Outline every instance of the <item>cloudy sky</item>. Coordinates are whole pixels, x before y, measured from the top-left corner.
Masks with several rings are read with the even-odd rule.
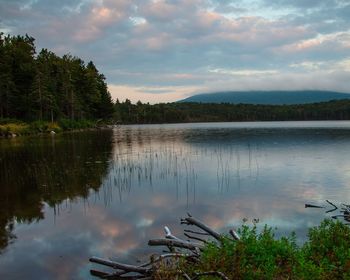
[[[350,0],[156,0],[0,0],[0,31],[14,35],[27,33],[35,38],[38,49],[47,48],[61,55],[68,53],[80,57],[86,61],[92,60],[106,77],[113,97],[123,100],[127,98],[151,103],[177,100],[192,94],[222,90],[287,89],[323,89],[350,92]]]

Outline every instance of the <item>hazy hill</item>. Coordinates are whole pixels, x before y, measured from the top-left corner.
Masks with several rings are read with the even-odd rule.
[[[210,103],[228,103],[237,104],[241,103],[248,104],[268,104],[272,105],[293,104],[303,104],[320,102],[324,102],[332,100],[350,99],[350,94],[328,91],[315,91],[310,90],[306,91],[239,91],[221,92],[201,94],[192,96],[178,102],[187,102]]]

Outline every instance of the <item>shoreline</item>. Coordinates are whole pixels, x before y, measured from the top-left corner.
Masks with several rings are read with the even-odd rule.
[[[330,123],[335,122],[349,122],[350,120],[344,120],[284,120],[268,121],[264,120],[254,121],[200,121],[184,122],[140,123],[122,123],[118,122],[114,124],[106,123],[101,123],[97,124],[96,121],[89,121],[85,120],[79,121],[69,121],[71,125],[60,125],[60,121],[52,123],[50,122],[43,122],[37,121],[29,123],[16,120],[12,122],[1,123],[0,119],[0,139],[9,139],[26,136],[31,136],[52,135],[70,132],[79,132],[91,130],[111,129],[123,126],[154,125],[174,125],[197,124],[197,125],[206,124],[236,124],[240,127],[245,124],[260,123],[260,124],[279,123],[301,123],[316,122],[322,123],[326,122]],[[272,126],[271,128],[280,128],[278,127]],[[332,128],[338,128],[337,126]],[[318,128],[317,126],[313,128]],[[300,127],[298,126],[294,128]]]
[[[112,129],[115,125],[107,124],[96,124],[96,121],[84,120],[78,121],[74,121],[68,120],[68,124],[66,120],[50,123],[52,122],[39,121],[29,122],[31,123],[20,121],[15,120],[8,122],[0,123],[0,139],[10,139],[19,137],[28,136],[52,135],[64,133],[69,132],[73,132],[91,130],[108,129]]]

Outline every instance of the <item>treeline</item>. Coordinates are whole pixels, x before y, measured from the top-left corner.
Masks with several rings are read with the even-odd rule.
[[[128,99],[123,102],[117,101],[115,105],[115,118],[118,122],[131,124],[132,123],[138,124],[147,123],[170,123],[193,122],[219,122],[242,121],[276,121],[309,120],[350,120],[350,100],[337,100],[319,103],[294,105],[263,105],[241,104],[232,104],[224,103],[220,104],[208,103],[176,103],[158,104],[152,105],[148,104],[144,104],[140,102],[133,104]]]
[[[108,91],[104,75],[99,72],[93,62],[85,63],[82,59],[67,54],[61,57],[46,49],[42,49],[37,55],[33,37],[27,36],[11,36],[0,33],[0,119],[15,119],[30,122],[39,120],[52,122],[60,120],[113,120],[119,123],[169,123],[190,122],[265,121],[302,120],[345,120],[350,119],[350,100],[344,100],[310,104],[294,105],[271,105],[195,103],[171,103],[150,105],[139,102],[133,104],[127,99],[123,102],[118,101],[114,104]]]
[[[38,120],[55,121],[59,119],[69,119],[73,120],[88,119],[111,119],[114,111],[112,100],[103,74],[99,73],[93,62],[85,64],[83,60],[68,54],[60,57],[44,48],[37,55],[33,37],[27,36],[11,36],[0,33],[0,118],[10,118],[28,121]]]

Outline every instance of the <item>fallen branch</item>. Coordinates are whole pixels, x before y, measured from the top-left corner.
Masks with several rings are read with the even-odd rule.
[[[326,201],[332,208],[324,212],[327,213],[331,213],[337,210],[341,214],[337,214],[330,217],[334,219],[343,218],[345,222],[350,222],[350,205],[344,203],[340,203],[339,207],[335,204],[329,200],[326,200]],[[305,208],[311,207],[316,208],[326,208],[326,206],[318,206],[311,204],[305,204]]]
[[[91,270],[91,275],[104,279],[143,280],[149,280],[153,279],[153,275],[159,271],[159,269],[164,264],[167,268],[170,263],[170,271],[174,272],[177,279],[196,280],[203,276],[208,276],[213,275],[225,280],[228,279],[222,272],[214,271],[199,273],[195,273],[193,278],[185,272],[177,269],[173,270],[173,265],[178,263],[178,259],[182,258],[187,262],[198,262],[202,250],[204,246],[203,244],[184,240],[173,235],[169,227],[164,226],[165,238],[153,239],[149,240],[148,245],[151,246],[167,246],[171,252],[157,256],[153,255],[151,256],[150,261],[140,265],[132,265],[104,259],[96,257],[91,257],[89,261],[115,269],[114,273],[109,273],[95,270]],[[200,221],[188,214],[188,217],[181,219],[181,224],[193,225],[204,232],[200,232],[186,229],[184,235],[189,238],[195,240],[205,243],[209,242],[202,238],[192,235],[193,234],[211,236],[222,243],[222,239],[221,235]],[[239,240],[239,235],[231,228],[230,233],[235,240]],[[189,250],[185,253],[181,252],[181,250]],[[169,261],[163,262],[163,261],[169,258]],[[176,247],[178,252],[174,252]]]
[[[136,272],[142,274],[147,274],[151,271],[150,270],[149,268],[131,265],[121,263],[113,261],[107,260],[100,258],[96,257],[92,257],[88,260],[91,262],[100,264],[117,269],[123,270],[125,272]]]
[[[199,249],[203,248],[203,245],[199,244],[192,243],[187,241],[178,240],[174,239],[150,239],[148,243],[149,246],[162,246],[175,247],[187,249],[192,250],[196,250],[196,248],[200,248]]]
[[[166,236],[164,236],[168,239],[172,239],[175,240],[184,241],[180,239],[173,235],[170,230],[166,225],[164,228],[164,229]]]
[[[210,235],[206,232],[200,232],[187,229],[184,229],[184,232],[189,233],[197,234],[198,235],[203,235],[208,236]]]
[[[210,276],[208,275],[216,276],[220,277],[220,278],[225,280],[229,280],[229,279],[224,273],[217,271],[207,271],[209,272],[196,273],[196,276],[191,280],[196,280],[200,278],[202,276]]]
[[[189,216],[183,219],[181,219],[181,224],[193,225],[196,226],[206,232],[217,240],[220,241],[221,241],[221,235],[206,225],[200,221],[194,218],[188,214]]]
[[[185,236],[191,239],[199,241],[204,243],[208,243],[207,240],[194,236],[187,233],[184,233]]]
[[[338,209],[338,207],[334,204],[328,200],[325,201],[334,207],[334,208],[327,211],[325,212],[328,213],[329,213],[334,211]]]
[[[91,275],[94,276],[105,279],[109,276],[112,275],[108,273],[95,270],[90,270]]]
[[[305,208],[326,208],[324,206],[320,206],[311,204],[305,204]]]
[[[150,266],[163,260],[169,258],[183,258],[188,259],[195,260],[197,257],[191,254],[175,253],[166,253],[168,254],[164,254],[157,257],[152,256],[150,261],[149,262],[142,265],[140,266],[143,267]]]
[[[240,236],[239,235],[234,229],[230,229],[229,234],[230,232],[230,234],[234,239],[235,240],[240,240]]]

